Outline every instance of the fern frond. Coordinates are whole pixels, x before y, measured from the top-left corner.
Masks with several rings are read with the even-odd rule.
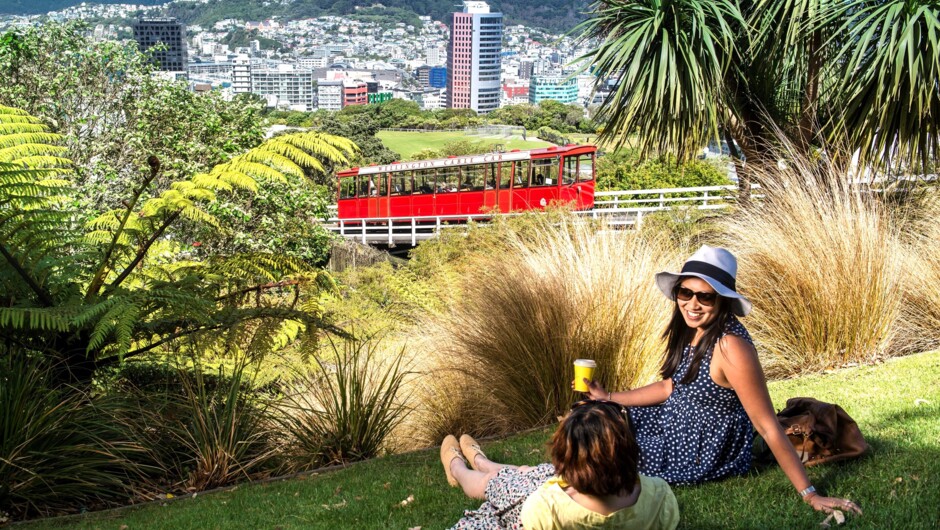
[[[65,332],[70,330],[70,319],[64,314],[60,308],[46,308],[36,307],[22,308],[14,307],[12,308],[0,308],[0,329],[10,329],[14,330],[33,329],[45,332]]]
[[[7,121],[0,117],[0,134],[8,134],[16,132],[42,132],[46,130],[46,127],[40,123],[32,121]]]
[[[0,149],[4,149],[16,146],[33,144],[37,145],[44,144],[54,144],[61,141],[61,135],[47,132],[21,132],[19,133],[7,134],[0,136]]]
[[[206,212],[197,206],[193,205],[191,206],[185,207],[180,210],[180,215],[185,218],[194,221],[206,224],[217,228],[221,226],[216,217]]]
[[[249,152],[242,156],[245,161],[261,163],[271,165],[276,170],[287,175],[299,178],[304,176],[303,167],[304,163],[302,158],[290,158],[282,155],[274,151],[257,149]],[[299,155],[305,158],[313,158],[305,153],[299,151]]]
[[[226,163],[213,168],[211,174],[224,179],[227,175],[238,174],[249,176],[256,180],[259,179],[271,181],[286,182],[285,175],[279,171],[265,164],[248,160],[247,156],[237,157]],[[238,186],[238,182],[230,182],[234,185]],[[260,154],[255,150],[255,155]]]
[[[31,142],[11,145],[0,148],[0,162],[17,163],[33,168],[64,167],[71,165],[71,161],[61,156],[67,152],[67,147]],[[9,135],[5,138],[10,138],[16,135]]]
[[[203,188],[227,191],[233,190],[233,186],[228,181],[219,179],[218,177],[205,173],[200,173],[195,175],[191,178],[191,182],[196,186]],[[254,189],[256,190],[256,185]]]

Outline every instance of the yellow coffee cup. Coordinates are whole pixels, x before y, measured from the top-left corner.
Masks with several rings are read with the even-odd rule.
[[[574,361],[574,390],[580,392],[587,392],[590,390],[584,381],[585,377],[589,381],[593,380],[594,371],[596,367],[596,363],[594,360],[586,359],[578,359]]]

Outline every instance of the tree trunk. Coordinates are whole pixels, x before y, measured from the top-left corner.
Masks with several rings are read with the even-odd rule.
[[[731,135],[726,129],[724,132],[724,141],[728,144],[729,152],[735,166],[735,170],[738,180],[738,201],[740,205],[747,206],[750,204],[751,192],[751,180],[746,162],[737,148]]]
[[[822,41],[821,31],[815,30],[811,37],[808,50],[807,79],[801,106],[801,114],[798,126],[798,137],[799,147],[804,153],[808,153],[811,146],[817,135],[817,117],[816,113],[819,99],[819,75],[822,65],[821,51]]]

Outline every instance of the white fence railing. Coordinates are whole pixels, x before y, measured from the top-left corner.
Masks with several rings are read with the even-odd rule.
[[[672,188],[645,190],[626,190],[595,192],[594,210],[575,211],[576,214],[593,218],[605,217],[609,225],[622,227],[641,226],[645,214],[677,207],[713,210],[725,208],[736,200],[736,187],[732,185],[686,188]],[[491,218],[492,214],[404,217],[337,219],[335,205],[331,209],[332,218],[327,221],[327,228],[343,237],[360,241],[365,244],[409,244],[413,246],[420,241],[436,237],[445,229],[462,226],[468,221],[485,221]],[[760,195],[756,192],[752,197],[759,199]],[[759,187],[754,185],[754,191],[759,191]]]

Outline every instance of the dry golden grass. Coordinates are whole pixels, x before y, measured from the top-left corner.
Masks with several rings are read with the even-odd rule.
[[[902,353],[926,351],[940,348],[940,251],[940,223],[936,220],[940,214],[940,197],[934,192],[927,194],[917,194],[910,202],[909,214],[904,217],[904,246],[902,279],[904,288],[902,314],[898,322],[897,338],[892,348]]]
[[[659,337],[670,310],[652,281],[654,274],[680,260],[672,245],[663,238],[634,232],[614,231],[566,215],[535,218],[525,230],[505,232],[507,251],[500,253],[477,253],[463,264],[464,275],[459,294],[450,310],[424,324],[426,360],[433,368],[425,386],[426,402],[433,403],[433,411],[420,415],[430,441],[449,431],[491,434],[547,423],[568,408],[577,395],[570,389],[573,359],[590,357],[598,362],[597,378],[612,388],[625,389],[650,382],[657,374],[663,349]]]
[[[725,220],[726,236],[739,259],[739,284],[756,308],[746,323],[755,336],[768,374],[773,378],[827,369],[853,362],[864,362],[884,354],[894,335],[902,304],[902,257],[899,233],[890,208],[862,188],[847,185],[845,177],[832,167],[787,153],[788,166],[759,176],[766,198],[750,207],[742,208]]]

